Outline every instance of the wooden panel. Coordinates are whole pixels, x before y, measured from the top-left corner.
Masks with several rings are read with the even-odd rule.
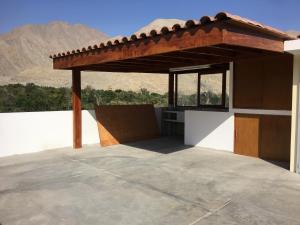
[[[96,116],[97,120],[100,139],[101,146],[107,146],[122,143],[137,141],[139,140],[155,138],[159,136],[159,131],[156,119],[153,105],[111,105],[107,106],[100,106],[96,107]]]
[[[259,156],[258,151],[259,153],[259,127],[260,125],[259,116],[257,115],[235,114],[235,138],[234,153],[244,155],[250,156],[257,157]]]
[[[291,120],[290,116],[261,115],[235,114],[235,147],[234,152],[238,154],[250,156],[257,157],[268,160],[289,161],[290,153],[290,144],[291,124]]]
[[[260,127],[261,132],[259,157],[263,159],[271,160],[286,161],[286,162],[290,160],[290,150],[291,120],[291,116],[273,116],[267,115],[269,116],[263,115],[265,116],[261,116],[261,120]]]
[[[262,104],[262,91],[263,87],[262,86],[263,82],[261,82],[262,76],[261,77],[262,71],[262,65],[254,60],[249,60],[245,61],[241,61],[234,64],[234,86],[233,84],[234,89],[233,104],[234,108],[261,108]]]
[[[227,28],[226,32],[224,32],[223,36],[223,40],[225,44],[231,44],[233,45],[247,47],[252,46],[252,48],[269,50],[272,51],[279,51],[284,48],[283,43],[283,41],[279,41],[275,38],[270,36],[266,34],[265,35],[257,36],[257,31],[253,30],[241,29],[242,26],[231,26]]]
[[[82,121],[81,102],[81,75],[80,71],[76,70],[72,70],[72,98],[73,118],[73,148],[81,148],[82,146]]]
[[[262,59],[264,79],[262,98],[262,106],[267,109],[272,109],[291,110],[292,96],[292,88],[293,66],[293,59],[292,55],[286,55],[278,57],[270,57]]]
[[[264,57],[258,59],[244,60],[235,62],[234,69],[234,96],[233,100],[235,108],[273,109],[276,110],[291,110],[292,90],[293,59],[291,55],[287,54],[283,54],[285,55]]]

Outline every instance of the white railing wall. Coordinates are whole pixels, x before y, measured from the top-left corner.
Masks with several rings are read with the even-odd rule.
[[[73,132],[72,125],[72,111],[49,111],[45,112],[30,112],[8,113],[0,113],[0,157],[4,156],[36,152],[49,149],[52,149],[72,146],[72,136]],[[94,111],[82,110],[82,130],[83,144],[90,144],[99,143],[99,135]]]

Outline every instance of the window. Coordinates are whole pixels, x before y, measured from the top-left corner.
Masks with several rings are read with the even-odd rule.
[[[228,87],[228,78],[227,74],[228,66],[226,67],[197,70],[190,72],[177,72],[175,79],[175,102],[176,106],[184,106],[208,108],[228,108],[228,93],[227,95]]]
[[[205,74],[201,75],[200,86],[200,105],[222,105],[222,78],[223,74],[221,73],[215,73],[213,74]]]
[[[178,84],[177,89],[177,105],[180,106],[197,106],[197,93],[198,77],[198,73],[189,73],[185,74],[182,74],[178,75],[177,80]]]

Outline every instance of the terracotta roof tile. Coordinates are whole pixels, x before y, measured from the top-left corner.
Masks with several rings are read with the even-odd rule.
[[[248,25],[260,28],[270,32],[276,33],[281,35],[284,36],[288,37],[289,35],[284,32],[270,26],[264,25],[263,24],[246,18],[240,17],[241,16],[231,14],[227,12],[219,12],[215,17],[215,19],[219,20],[223,20],[228,19]]]
[[[208,16],[204,16],[200,18],[200,23],[201,25],[205,25],[210,23],[214,21],[215,18],[213,17]]]

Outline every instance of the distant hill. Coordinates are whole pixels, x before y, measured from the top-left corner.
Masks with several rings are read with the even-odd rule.
[[[143,33],[147,33],[154,29],[158,31],[164,26],[171,27],[176,23],[182,25],[187,21],[176,19],[156,19],[147,25],[141,28],[137,31],[134,33],[138,34]]]
[[[285,32],[288,33],[290,35],[295,36],[299,36],[300,35],[300,31],[293,30],[289,30]]]
[[[48,58],[50,52],[59,52],[63,50],[78,48],[91,43],[95,43],[107,39],[108,35],[80,24],[71,25],[63,22],[53,22],[45,25],[26,25],[0,36],[0,70],[1,76],[12,77],[29,69],[31,70],[37,67],[48,65],[50,61]]]

